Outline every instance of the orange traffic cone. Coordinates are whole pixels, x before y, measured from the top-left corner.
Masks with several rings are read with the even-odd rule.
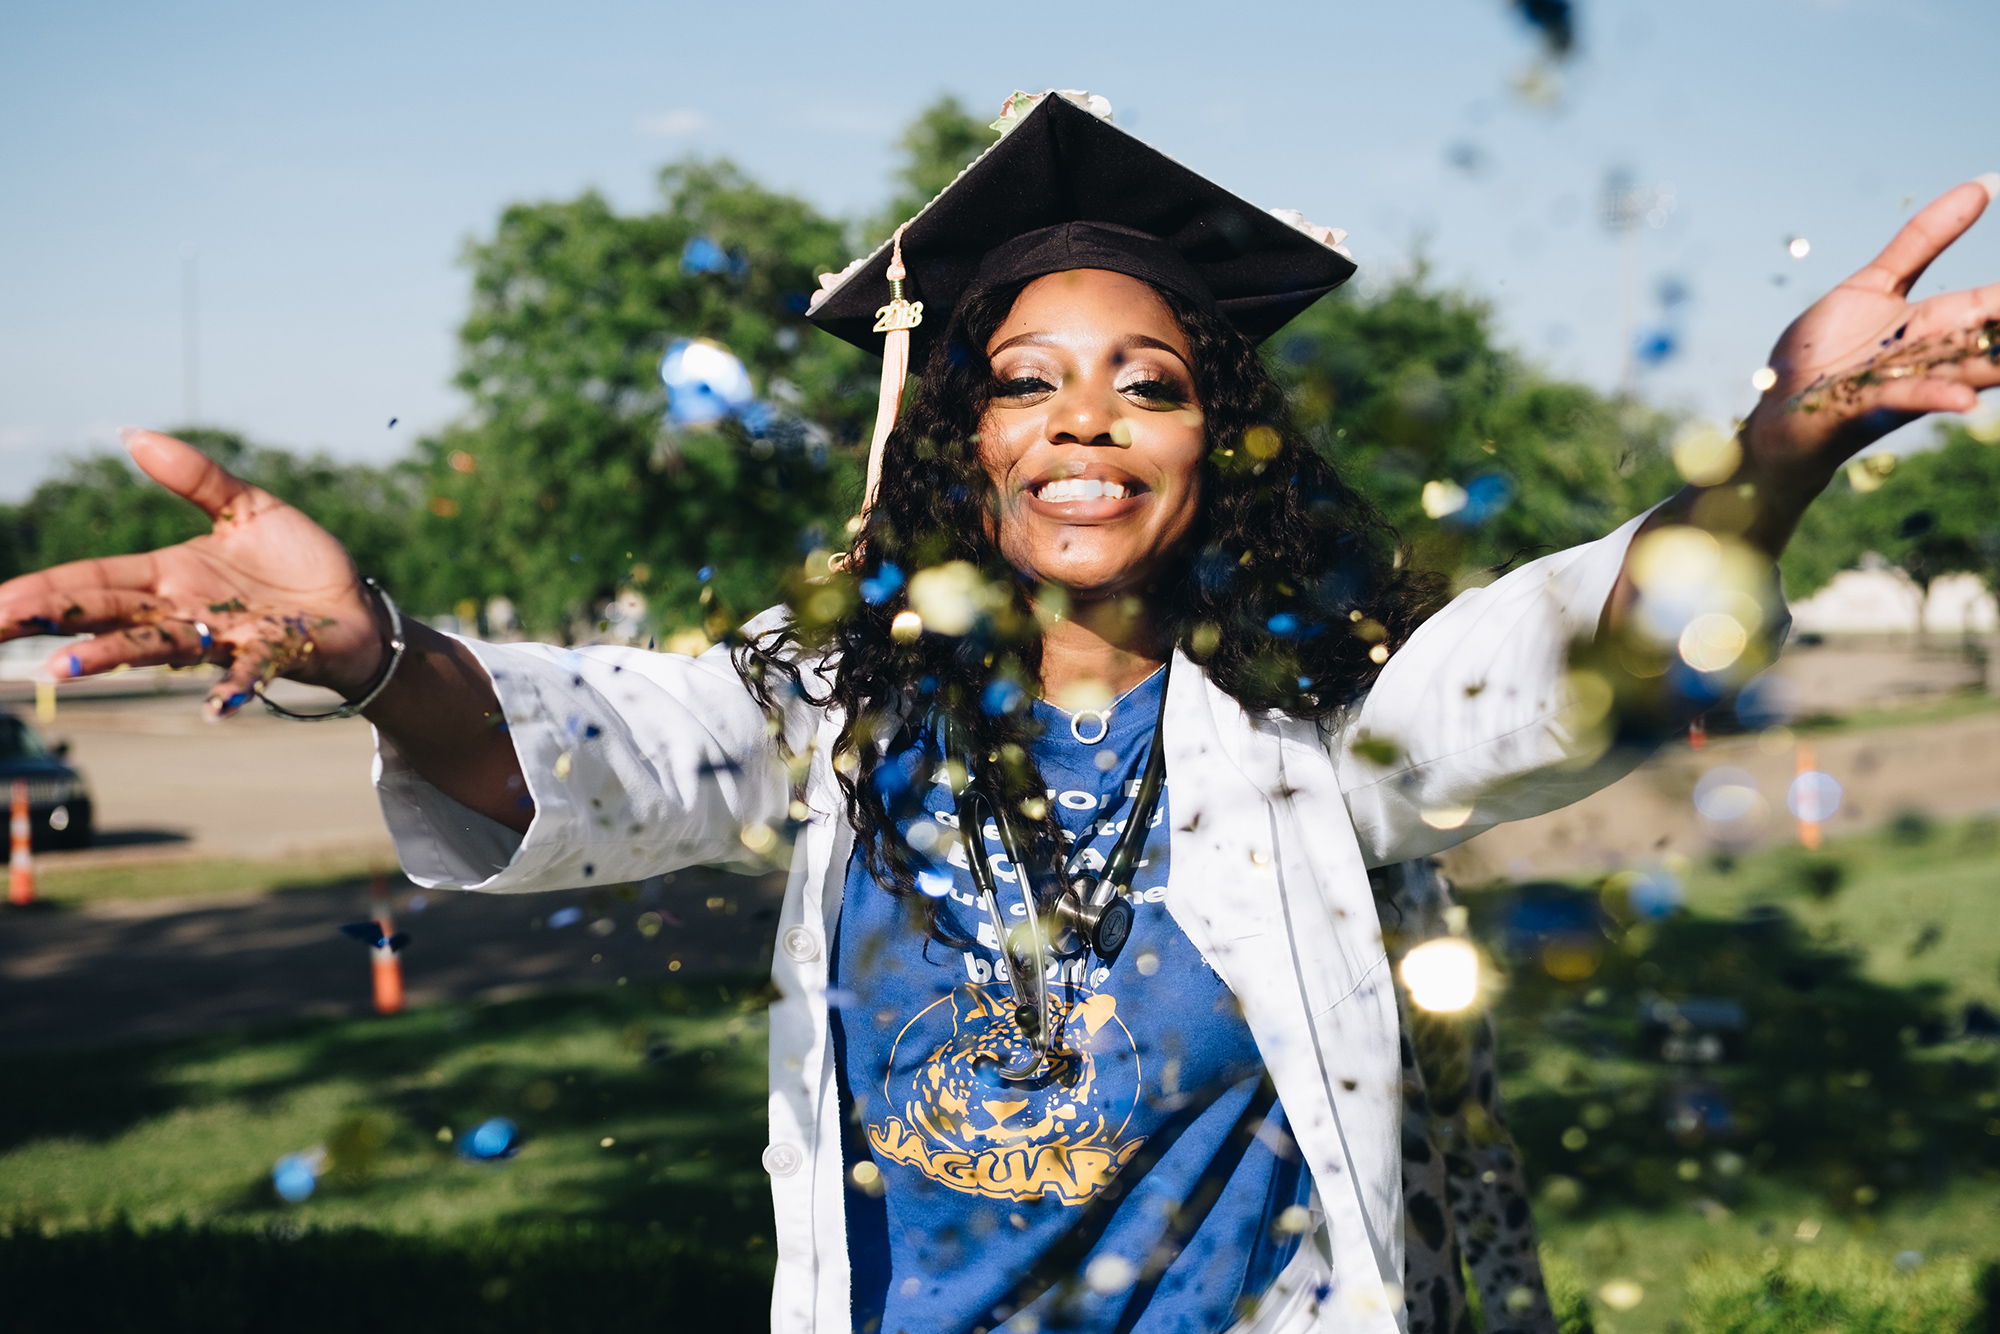
[[[378,872],[371,879],[371,896],[373,915],[381,934],[381,943],[372,948],[374,999],[378,1013],[387,1015],[399,1012],[403,1006],[404,994],[399,955],[391,942],[394,930],[385,876]]]
[[[1801,815],[1798,821],[1798,833],[1800,844],[1810,850],[1817,850],[1822,844],[1821,824],[1817,818],[1809,819]],[[1816,768],[1816,758],[1810,745],[1802,742],[1797,747],[1796,773],[1802,775],[1812,771]],[[1801,801],[1801,809],[1817,815],[1816,806]]]
[[[11,837],[9,868],[9,902],[16,906],[28,906],[35,901],[36,888],[32,859],[29,792],[27,780],[17,778],[12,782],[10,831]]]

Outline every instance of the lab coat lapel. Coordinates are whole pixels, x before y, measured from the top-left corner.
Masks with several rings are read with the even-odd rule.
[[[1172,858],[1166,907],[1236,997],[1312,1171],[1329,1221],[1335,1270],[1329,1318],[1337,1311],[1340,1327],[1391,1331],[1397,1325],[1400,1270],[1400,1164],[1382,1130],[1394,1125],[1396,1020],[1392,1003],[1384,1006],[1380,938],[1358,849],[1340,845],[1354,843],[1330,764],[1319,749],[1288,742],[1289,721],[1260,727],[1192,663],[1178,655],[1165,710]],[[1344,1062],[1338,1073],[1328,1067],[1329,1055]]]

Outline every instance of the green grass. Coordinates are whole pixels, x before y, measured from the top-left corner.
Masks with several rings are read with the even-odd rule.
[[[2000,1191],[1990,1183],[1963,1183],[1935,1197],[1903,1199],[1861,1216],[1844,1216],[1806,1192],[1767,1188],[1735,1210],[1610,1208],[1567,1217],[1544,1204],[1537,1217],[1544,1244],[1594,1298],[1594,1322],[1600,1334],[1640,1334],[1731,1328],[1695,1313],[1721,1289],[1752,1287],[1771,1265],[1822,1266],[1827,1256],[1846,1257],[1851,1276],[1892,1274],[1897,1279],[1945,1274],[1952,1285],[2000,1255]],[[1636,1283],[1642,1300],[1629,1311],[1613,1311],[1600,1296],[1608,1283]],[[1913,1252],[1922,1259],[1907,1277],[1892,1265],[1896,1256]],[[1832,1321],[1799,1325],[1799,1333],[1847,1326]]]
[[[654,992],[636,987],[470,1008],[442,1007],[386,1018],[302,1022],[281,1028],[105,1051],[11,1057],[0,1112],[0,1214],[46,1230],[98,1225],[120,1217],[145,1227],[179,1220],[247,1227],[365,1227],[436,1234],[460,1227],[586,1219],[613,1226],[667,1229],[736,1254],[764,1246],[769,1235],[767,1188],[757,1162],[763,1139],[763,1017],[754,990],[712,986]],[[323,1145],[331,1152],[330,1168],[310,1201],[286,1206],[270,1190],[269,1173],[277,1157]],[[494,1115],[515,1120],[526,1140],[519,1156],[500,1164],[468,1161],[457,1153],[456,1138]]]
[[[1772,1247],[1753,1257],[1713,1257],[1696,1266],[1688,1277],[1687,1334],[1813,1334],[1829,1327],[1861,1334],[1935,1334],[1939,1331],[1970,1329],[1982,1313],[1979,1266],[1962,1256],[1922,1261],[1909,1254],[1901,1267],[1859,1247],[1788,1254]]]
[[[1887,830],[1835,842],[1817,854],[1787,847],[1688,870],[1688,911],[1660,923],[1631,921],[1617,880],[1578,887],[1578,900],[1614,910],[1605,936],[1513,960],[1495,1012],[1509,1117],[1538,1197],[1542,1235],[1596,1293],[1614,1279],[1638,1283],[1646,1299],[1626,1313],[1599,1306],[1599,1328],[1630,1333],[1786,1326],[1697,1322],[1688,1275],[1757,1288],[1771,1264],[1854,1247],[1880,1265],[1906,1250],[1968,1266],[2000,1256],[2000,1043],[1959,1035],[1964,1002],[2000,994],[2000,850],[1989,823],[1934,827],[1904,820]],[[1741,1058],[1708,1067],[1673,1066],[1640,1055],[1639,1007],[1650,997],[1735,999],[1747,1015]],[[1669,1125],[1673,1100],[1699,1084],[1727,1100],[1731,1124],[1716,1129]],[[1469,894],[1475,932],[1501,958],[1512,892],[1502,885]],[[1853,1270],[1854,1292],[1918,1291],[1910,1274],[1871,1287]],[[1855,1314],[1855,1328],[1900,1327]]]
[[[0,1291],[47,1273],[157,1275],[164,1329],[321,1328],[283,1304],[344,1313],[323,1328],[363,1327],[331,1295],[346,1281],[375,1293],[407,1283],[426,1294],[368,1322],[380,1330],[624,1329],[635,1312],[659,1326],[729,1327],[725,1310],[760,1325],[770,1264],[768,1188],[757,1162],[764,1138],[764,1030],[760,988],[749,981],[657,991],[635,987],[365,1019],[328,1020],[119,1049],[8,1058],[0,1126]],[[1944,1330],[1965,1307],[1974,1268],[2000,1254],[2000,1045],[1960,1039],[1952,1026],[1964,999],[1995,995],[2000,934],[1989,897],[2000,880],[2000,847],[1985,825],[1905,825],[1812,855],[1786,848],[1688,871],[1690,911],[1665,922],[1612,928],[1585,975],[1557,979],[1534,957],[1515,961],[1496,1010],[1510,1118],[1534,1187],[1554,1280],[1593,1299],[1603,1334],[1906,1327],[1910,1312]],[[1648,995],[1733,997],[1750,1015],[1744,1059],[1705,1073],[1729,1098],[1735,1126],[1723,1135],[1673,1132],[1664,1108],[1684,1072],[1637,1055],[1637,1007]],[[332,1162],[312,1200],[285,1206],[268,1187],[277,1156],[324,1145]],[[525,1148],[506,1163],[474,1164],[456,1154],[457,1136],[496,1114],[522,1125]],[[1497,951],[1505,890],[1469,893],[1476,933]],[[209,1309],[186,1273],[215,1274],[235,1304]],[[1623,1280],[1644,1295],[1629,1311],[1605,1305],[1606,1285]],[[609,1304],[572,1310],[561,1295],[579,1284]],[[78,1328],[68,1308],[19,1328]],[[1908,1274],[1891,1263],[1906,1250],[1924,1257]]]
[[[37,875],[38,897],[53,907],[66,908],[103,900],[133,900],[214,896],[250,892],[313,889],[365,880],[371,874],[386,871],[399,886],[402,882],[391,855],[332,854],[273,861],[249,859],[165,857],[71,868],[45,863]]]
[[[1873,730],[1890,727],[1920,726],[2000,711],[2000,695],[1989,693],[1978,685],[1953,691],[1943,696],[1911,703],[1857,709],[1845,714],[1811,714],[1796,720],[1792,725],[1794,731],[1812,735],[1824,735]]]
[[[1933,981],[1946,987],[1953,1001],[1976,999],[2000,1008],[2000,826],[1988,819],[1938,825],[1907,815],[1884,829],[1840,840],[1817,854],[1792,846],[1769,849],[1723,870],[1713,863],[1693,867],[1687,881],[1690,909],[1705,915],[1732,918],[1756,907],[1783,906],[1819,944],[1858,951],[1866,977],[1899,988]]]

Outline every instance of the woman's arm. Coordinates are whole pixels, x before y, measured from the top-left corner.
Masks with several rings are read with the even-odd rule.
[[[1971,411],[1979,389],[2000,384],[2000,284],[1909,302],[1908,292],[1930,262],[1981,216],[2000,180],[1986,177],[1953,189],[1918,214],[1877,259],[1802,314],[1780,339],[1769,362],[1775,378],[1739,434],[1740,459],[1725,483],[1685,490],[1606,538],[1531,563],[1491,585],[1462,595],[1420,627],[1329,741],[1347,803],[1371,866],[1432,854],[1499,823],[1558,809],[1610,783],[1640,762],[1676,706],[1669,700],[1629,729],[1608,713],[1612,688],[1600,676],[1596,701],[1580,698],[1571,675],[1571,646],[1631,630],[1643,594],[1633,560],[1647,534],[1674,524],[1703,530],[1742,555],[1720,565],[1728,578],[1755,579],[1766,626],[1779,623],[1768,574],[1805,510],[1848,458],[1889,431],[1931,411]],[[1690,572],[1672,569],[1655,546],[1646,563],[1685,600]],[[1637,628],[1641,653],[1676,651],[1655,625]]]
[[[386,610],[361,581],[350,558],[336,540],[299,510],[247,483],[181,441],[149,431],[129,431],[125,441],[139,467],[163,486],[200,506],[213,522],[211,532],[174,546],[144,554],[69,563],[0,584],[0,641],[38,634],[91,634],[47,665],[58,680],[102,673],[118,666],[223,664],[227,672],[205,701],[208,717],[225,718],[250,701],[252,684],[280,675],[333,689],[351,701],[368,691],[388,665]],[[454,801],[519,833],[534,818],[513,746],[500,722],[500,705],[487,674],[463,645],[419,623],[405,620],[406,656],[366,714],[415,771]]]
[[[1786,547],[1804,512],[1847,460],[1888,433],[1930,412],[1969,412],[1977,407],[1979,390],[2000,384],[2000,283],[1911,302],[1908,293],[1932,262],[1978,220],[2000,189],[2000,174],[1989,174],[1949,190],[1910,220],[1879,256],[1810,307],[1780,337],[1767,363],[1774,377],[1738,434],[1742,456],[1734,475],[1718,485],[1688,487],[1655,512],[1649,526],[1683,524],[1735,540],[1774,562]],[[1639,593],[1627,567],[1607,608],[1606,626],[1619,629]]]
[[[486,671],[465,644],[420,623],[405,620],[406,654],[389,686],[363,713],[417,775],[459,804],[518,833],[526,833],[537,811],[499,701]]]

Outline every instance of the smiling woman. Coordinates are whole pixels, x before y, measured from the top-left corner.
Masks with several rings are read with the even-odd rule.
[[[61,677],[150,662],[225,664],[210,713],[231,714],[277,674],[334,687],[377,726],[381,806],[416,883],[513,892],[615,883],[794,843],[772,968],[769,1171],[779,1248],[771,1320],[777,1330],[1423,1332],[1463,1327],[1465,1268],[1521,1328],[1551,1329],[1515,1162],[1496,1138],[1489,1046],[1473,1041],[1434,1105],[1407,1041],[1372,883],[1400,884],[1387,925],[1401,953],[1416,922],[1454,921],[1425,859],[1490,827],[1565,805],[1606,784],[1769,659],[1784,612],[1770,570],[1805,507],[1853,453],[1916,414],[1970,408],[2000,377],[2000,287],[1908,301],[1914,280],[2000,193],[2000,177],[1965,183],[1922,210],[1880,255],[1786,330],[1730,463],[1605,538],[1539,559],[1434,610],[1389,531],[1292,421],[1256,345],[1355,271],[1336,233],[1258,209],[1112,127],[1101,97],[1016,94],[1002,113],[1003,137],[875,254],[826,279],[813,321],[886,358],[864,513],[778,607],[698,659],[626,648],[479,644],[404,619],[322,528],[179,442],[139,432],[128,443],[143,468],[212,516],[213,532],[147,555],[63,566],[0,585],[0,625],[11,638],[59,624],[95,635],[50,666]],[[1479,959],[1451,944],[1406,957],[1424,1011],[1477,998]],[[1485,1113],[1447,1160],[1432,1148],[1448,1104]],[[904,412],[906,356],[922,371]],[[1413,1035],[1451,1023],[1410,1012]]]
[[[912,402],[886,443],[883,488],[856,541],[855,577],[962,562],[982,573],[982,653],[971,654],[957,635],[898,636],[899,599],[840,599],[832,619],[810,595],[797,598],[793,620],[769,633],[748,665],[753,677],[793,688],[788,664],[802,646],[840,656],[829,700],[849,721],[838,745],[856,761],[842,776],[861,851],[891,889],[914,894],[916,864],[896,837],[886,796],[870,779],[879,757],[863,740],[913,682],[950,709],[976,751],[1017,756],[993,775],[1013,804],[1045,790],[1032,745],[1042,726],[1024,703],[1036,695],[1073,709],[1105,703],[1151,675],[1183,643],[1213,679],[1248,706],[1325,718],[1364,690],[1434,602],[1432,581],[1403,569],[1394,532],[1303,436],[1250,338],[1193,298],[1122,272],[1092,268],[1016,277],[966,293],[928,355]],[[1014,708],[988,708],[996,681],[1017,683]],[[1056,814],[1045,811],[1035,836],[1055,846]],[[1099,261],[1137,267],[1113,252]]]

